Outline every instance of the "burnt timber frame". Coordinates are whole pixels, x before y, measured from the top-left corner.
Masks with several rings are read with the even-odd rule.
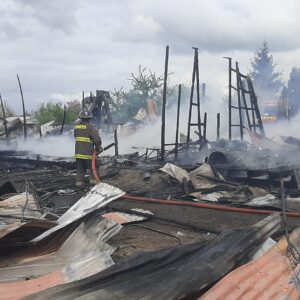
[[[244,138],[244,133],[243,131],[245,127],[244,122],[244,114],[247,120],[248,130],[255,133],[259,131],[260,135],[265,136],[265,132],[263,126],[255,92],[253,86],[252,82],[250,77],[240,73],[238,63],[235,63],[235,70],[232,66],[232,58],[228,57],[223,57],[228,60],[229,81],[228,88],[229,88],[228,93],[229,130],[229,140],[233,139],[232,138],[232,131],[233,127],[239,127],[240,139],[243,140]],[[237,110],[238,112],[237,124],[233,124],[233,110]],[[237,96],[236,105],[233,105],[232,90],[235,91]],[[235,75],[236,81],[236,87],[232,83],[233,74]]]
[[[94,120],[95,120],[97,128],[109,133],[110,131],[111,133],[113,128],[111,112],[109,107],[110,95],[108,91],[98,90],[96,90],[96,95],[95,97],[91,91],[89,97],[84,97],[84,91],[83,94],[82,107],[85,109],[89,110],[92,115]]]
[[[207,115],[204,116],[204,122],[201,122],[200,100],[200,94],[199,73],[199,65],[198,52],[198,48],[193,47],[194,51],[194,59],[192,77],[192,83],[190,97],[189,115],[188,118],[187,143],[189,144],[190,143],[191,131],[191,127],[197,127],[199,135],[199,139],[198,141],[200,145],[206,140],[206,125]],[[194,105],[196,107],[197,113],[197,122],[195,123],[192,122],[192,114]],[[196,79],[196,102],[194,102],[194,97],[195,81]],[[203,136],[202,133],[202,126],[203,128]]]

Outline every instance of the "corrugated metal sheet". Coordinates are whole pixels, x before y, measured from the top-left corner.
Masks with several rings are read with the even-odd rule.
[[[239,299],[249,300],[286,299],[290,300],[295,299],[300,299],[300,293],[297,289],[294,283],[295,281],[294,274],[289,261],[286,256],[287,244],[285,237],[259,258],[233,271],[226,276],[205,294],[199,299],[204,300],[241,300]],[[300,241],[300,228],[297,228],[290,237],[293,242],[299,245]]]
[[[112,220],[119,224],[123,224],[131,222],[141,221],[146,219],[146,217],[136,215],[134,212],[132,214],[119,212],[110,212],[112,213],[108,213],[101,215],[104,217]]]
[[[33,238],[39,235],[43,232],[51,228],[57,224],[47,220],[42,219],[40,220],[36,220],[24,223],[18,222],[6,225],[0,226],[0,251],[2,252],[7,249],[9,245],[22,242],[28,242]]]
[[[34,251],[35,256],[30,256],[30,246],[27,250],[28,255],[15,263],[11,256],[6,262],[6,266],[0,269],[0,291],[1,299],[17,299],[62,283],[66,283],[81,279],[99,272],[114,264],[110,256],[116,250],[105,242],[123,227],[111,220],[103,218],[95,213],[82,222],[57,251],[45,254],[44,255]],[[14,255],[18,258],[18,252]],[[10,261],[13,264],[7,265]]]
[[[33,240],[34,243],[41,240],[58,230],[68,225],[90,213],[106,205],[110,202],[126,194],[120,189],[105,183],[99,183],[92,188],[90,192],[89,192],[79,200],[66,212],[57,220],[58,225],[51,229],[45,232]]]
[[[18,222],[16,223],[0,226],[0,239],[5,236],[9,234],[9,233],[14,231],[23,225],[25,223]]]
[[[19,128],[21,124],[21,119],[17,117],[10,117],[12,118],[7,118],[7,128],[8,132],[10,132],[14,130],[15,129]],[[3,124],[1,122],[0,129],[0,135],[4,135],[5,133],[5,128]]]
[[[31,280],[19,282],[14,285],[13,287],[11,283],[2,284],[0,285],[1,295],[1,300],[13,300],[20,299],[24,297],[38,292],[57,285],[61,284],[63,281],[63,276],[61,272],[54,272],[46,275],[42,277]]]
[[[187,178],[186,179],[188,182],[190,180],[190,176],[188,172],[185,170],[175,165],[170,163],[166,163],[163,167],[159,169],[161,171],[167,174],[176,179],[180,182],[182,183],[183,182],[183,178]]]
[[[20,194],[19,194],[2,201],[0,201],[0,214],[4,216],[7,215],[7,216],[11,216],[31,218],[39,219],[43,216],[40,212],[32,195],[28,193],[27,192],[27,196],[25,192]],[[3,217],[1,218],[0,219],[0,223],[4,224],[8,224],[12,222],[15,222],[15,219],[10,219]]]
[[[31,295],[28,299],[42,300],[47,299],[101,299],[110,300],[152,299],[191,299],[210,284],[216,281],[232,270],[237,262],[244,258],[257,246],[280,227],[280,215],[276,214],[268,217],[253,226],[225,231],[213,240],[183,245],[152,252],[143,252],[119,261],[114,265],[104,271],[78,281],[53,287],[35,295]]]

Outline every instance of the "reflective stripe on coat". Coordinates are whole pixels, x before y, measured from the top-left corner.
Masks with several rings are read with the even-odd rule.
[[[94,149],[98,150],[101,146],[101,139],[98,131],[95,127],[88,123],[80,122],[82,123],[77,124],[74,129],[75,145],[75,158],[82,159],[92,159],[92,153]]]

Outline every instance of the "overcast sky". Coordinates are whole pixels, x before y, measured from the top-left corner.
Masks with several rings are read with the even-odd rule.
[[[227,65],[222,56],[231,56],[240,63],[241,70],[247,73],[254,50],[266,39],[278,65],[278,70],[283,71],[284,80],[288,78],[291,67],[300,65],[300,0],[294,0],[155,0],[0,0],[0,37],[1,41],[0,56],[1,61],[0,90],[3,97],[16,111],[20,112],[21,104],[16,76],[17,72],[21,79],[27,109],[31,110],[43,101],[51,99],[71,99],[79,96],[82,90],[89,92],[97,89],[110,90],[121,87],[128,88],[130,73],[137,71],[139,64],[159,73],[163,73],[165,45],[170,45],[170,72],[173,72],[172,83],[190,83],[193,54],[191,47],[199,47],[200,81],[207,82],[207,89],[213,101],[222,95],[226,89],[227,79]]]

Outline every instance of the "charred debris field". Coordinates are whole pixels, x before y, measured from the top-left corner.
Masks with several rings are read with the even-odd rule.
[[[216,299],[300,299],[300,140],[291,136],[282,136],[276,141],[267,137],[251,78],[241,73],[237,62],[234,69],[230,58],[227,58],[229,75],[228,108],[228,139],[221,138],[221,114],[216,115],[216,139],[208,136],[208,114],[200,111],[200,97],[205,100],[205,93],[200,94],[198,49],[194,48],[194,59],[191,90],[188,107],[187,135],[180,133],[181,95],[181,84],[178,88],[174,142],[166,142],[170,137],[167,127],[167,94],[169,46],[166,50],[161,109],[159,119],[153,100],[147,99],[147,110],[142,107],[132,121],[119,127],[114,124],[110,110],[110,92],[98,90],[87,97],[83,94],[82,105],[105,137],[111,138],[110,143],[98,152],[109,150],[112,154],[93,154],[91,171],[84,177],[85,185],[78,187],[76,179],[76,162],[70,155],[64,157],[53,154],[71,142],[74,149],[74,124],[65,124],[66,112],[64,108],[62,124],[55,127],[28,120],[24,109],[23,117],[4,118],[0,131],[1,142],[0,159],[0,299]],[[144,134],[147,121],[154,127],[159,121],[160,135],[160,146],[134,148],[139,152],[120,151],[120,142],[135,133]],[[34,145],[44,146],[43,151],[36,147],[30,151],[25,150],[27,142],[37,141]],[[17,148],[21,135],[24,149]],[[92,173],[97,184],[89,185]],[[90,142],[88,137],[79,137],[82,142]]]
[[[270,292],[275,295],[291,294],[293,299],[298,299],[300,227],[300,140],[292,137],[281,136],[281,142],[275,142],[258,133],[251,132],[251,141],[218,139],[212,143],[202,136],[196,142],[172,144],[171,150],[164,143],[165,151],[158,147],[141,149],[137,152],[120,155],[118,149],[118,137],[114,132],[114,155],[102,155],[93,159],[96,174],[100,182],[90,187],[88,174],[84,189],[76,187],[76,165],[74,159],[37,154],[31,151],[0,150],[0,278],[0,292],[4,299],[19,299],[25,297],[29,299],[75,299],[81,297],[103,299],[139,299],[144,296],[153,299],[217,299],[217,295],[227,288],[228,277],[239,278],[239,283],[248,277],[257,282],[263,274]],[[245,291],[235,284],[229,292],[230,299],[240,299],[240,294],[249,290],[264,299],[269,299],[264,287],[245,284]],[[271,265],[273,261],[279,261],[276,266]],[[251,276],[245,276],[245,272],[250,272]]]
[[[294,163],[286,164],[285,155],[278,155],[278,146],[264,150],[244,142],[232,142],[221,139],[200,149],[193,147],[181,150],[176,160],[171,158],[163,162],[157,157],[146,157],[137,153],[114,156],[102,156],[97,159],[97,171],[101,182],[94,187],[86,186],[85,190],[78,189],[75,184],[76,167],[74,161],[37,156],[31,153],[3,151],[0,158],[1,173],[0,190],[0,210],[1,230],[0,249],[2,256],[0,271],[6,279],[0,282],[0,291],[9,296],[15,288],[26,287],[27,281],[31,281],[31,288],[16,294],[15,298],[26,295],[40,299],[47,297],[59,298],[68,295],[75,298],[80,295],[80,285],[91,284],[94,293],[104,300],[118,282],[123,285],[122,292],[130,299],[136,295],[128,288],[132,283],[134,272],[139,272],[155,284],[158,278],[169,276],[167,298],[174,299],[179,295],[194,299],[213,291],[208,288],[216,282],[222,283],[222,277],[242,265],[247,265],[265,240],[271,240],[271,248],[300,226],[300,195],[298,183],[298,166]],[[77,253],[76,263],[88,264],[84,248],[90,253],[90,259],[97,259],[96,251],[109,251],[109,256],[98,267],[87,267],[88,271],[76,264],[76,276],[66,273],[74,262],[61,258],[60,254],[71,255],[74,242],[77,238],[85,243],[81,252]],[[298,240],[291,236],[290,242],[293,248],[287,247],[284,253],[290,252],[296,269]],[[155,297],[158,291],[137,285],[136,292]],[[164,265],[167,259],[169,265],[187,272],[189,276],[170,274],[170,270]],[[188,158],[196,156],[205,158],[202,163],[187,164]],[[64,276],[55,275],[56,284],[40,282],[61,271]],[[294,156],[298,149],[287,143],[284,149]],[[46,269],[41,266],[55,253],[55,259]],[[183,283],[176,293],[172,290],[180,276]],[[203,284],[191,283],[189,277],[193,274]],[[104,235],[100,244],[95,244],[92,234],[98,237]],[[201,277],[196,265],[202,267],[207,276]],[[111,274],[115,274],[108,287],[104,283]],[[23,271],[27,264],[26,260],[33,261],[29,270]],[[289,271],[281,277],[289,279]],[[205,271],[208,262],[213,268]],[[286,262],[289,270],[293,269],[292,264]],[[262,250],[265,256],[272,250]],[[96,287],[92,283],[96,277],[98,283]]]

